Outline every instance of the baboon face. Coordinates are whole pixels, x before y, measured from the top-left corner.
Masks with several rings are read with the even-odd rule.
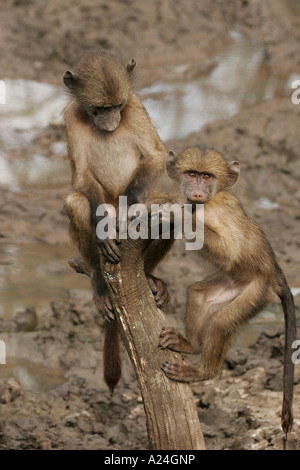
[[[91,116],[96,127],[100,130],[104,130],[110,132],[115,130],[118,126],[121,120],[121,112],[125,105],[124,103],[118,105],[112,106],[105,106],[99,107],[93,106],[88,108],[88,111]]]
[[[182,176],[181,185],[181,190],[184,195],[189,202],[195,203],[199,203],[203,204],[208,201],[210,197],[214,195],[216,191],[216,178],[212,174],[206,173],[200,173],[194,170],[186,171]]]
[[[133,59],[125,66],[118,57],[103,50],[96,50],[84,55],[79,62],[75,73],[68,71],[64,74],[63,81],[66,86],[82,106],[90,117],[92,121],[99,130],[111,132],[115,130],[121,122],[121,112],[129,99],[131,91],[132,74],[136,64]]]
[[[176,156],[171,150],[166,165],[168,174],[171,178],[175,179],[180,183],[181,191],[190,203],[205,203],[219,191],[225,189],[229,188],[235,184],[239,175],[239,164],[237,161],[227,162],[220,153],[213,149],[207,148],[191,148]]]

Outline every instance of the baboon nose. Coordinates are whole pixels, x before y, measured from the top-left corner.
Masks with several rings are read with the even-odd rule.
[[[193,198],[196,202],[197,201],[201,202],[204,198],[204,194],[200,193],[195,193],[193,194]]]

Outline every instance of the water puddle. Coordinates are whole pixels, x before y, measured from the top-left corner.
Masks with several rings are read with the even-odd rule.
[[[223,50],[217,57],[217,65],[208,74],[188,83],[167,84],[160,82],[140,92],[141,97],[163,140],[185,137],[190,132],[199,130],[207,123],[234,115],[244,108],[272,97],[276,86],[276,82],[267,63],[263,48],[259,47],[241,34],[234,32],[232,35],[233,41],[231,45]]]
[[[245,347],[249,346],[255,342],[260,333],[264,331],[276,331],[280,328],[284,329],[284,318],[282,310],[280,304],[272,303],[256,317],[252,320],[250,322],[246,327],[242,329],[234,340],[234,347]]]
[[[15,192],[17,192],[30,187],[34,184],[40,185],[43,183],[44,188],[49,187],[56,186],[58,176],[70,173],[69,162],[65,159],[59,159],[53,160],[39,154],[35,154],[28,160],[16,158],[9,162],[6,155],[0,151],[0,185],[8,187]]]
[[[65,382],[64,376],[65,372],[60,369],[54,369],[48,368],[38,363],[34,363],[21,358],[7,357],[5,365],[1,365],[0,370],[0,379],[7,379],[13,377],[17,379],[23,389],[38,392],[47,391],[55,388],[61,385]]]
[[[208,73],[195,80],[187,82],[166,83],[160,82],[138,92],[162,139],[180,138],[185,136],[190,132],[199,130],[207,123],[234,115],[244,108],[272,97],[276,86],[276,82],[268,66],[263,49],[235,31],[232,35],[232,43],[215,57],[216,66]],[[46,174],[55,180],[55,176],[67,171],[66,162],[59,159],[54,162],[43,155],[35,154],[25,161],[18,157],[8,160],[6,153],[14,149],[22,149],[29,145],[40,130],[51,124],[62,123],[62,112],[69,98],[63,87],[56,87],[49,84],[20,79],[4,79],[6,94],[6,104],[0,104],[0,138],[1,142],[0,161],[0,184],[8,186],[12,189],[17,190]],[[66,143],[55,142],[51,149],[53,155],[66,153]]]
[[[46,305],[54,298],[58,296],[65,295],[68,289],[90,289],[90,280],[85,276],[77,274],[68,266],[68,259],[75,255],[70,243],[70,245],[49,246],[42,243],[36,243],[32,245],[21,246],[8,243],[0,243],[0,291],[1,295],[0,314],[0,318],[9,318],[19,311],[32,306],[42,306]]]
[[[69,99],[62,89],[46,83],[41,83],[33,80],[15,79],[4,79],[6,99],[4,104],[0,105],[0,116],[1,120],[0,137],[5,145],[6,149],[21,148],[31,143],[38,130],[44,128],[50,124],[57,124],[62,123],[62,111]]]
[[[154,122],[161,137],[165,141],[171,138],[182,138],[192,131],[197,131],[207,123],[234,115],[247,106],[272,98],[277,84],[268,65],[263,49],[237,32],[232,34],[232,44],[217,56],[216,66],[208,73],[190,82],[165,83],[160,82],[140,91],[139,95]],[[62,123],[62,111],[67,102],[68,98],[63,88],[34,81],[5,79],[6,104],[0,104],[0,140],[1,144],[0,159],[0,184],[14,190],[23,190],[34,183],[49,181],[54,183],[69,170],[66,159],[58,158],[53,160],[42,154],[34,154],[26,160],[16,156],[12,159],[6,158],[9,152],[29,146],[38,132],[50,124]],[[74,255],[71,246],[52,247],[37,243],[32,246],[23,247],[6,243],[0,243],[0,288],[2,299],[0,307],[0,317],[10,317],[21,309],[49,301],[69,288],[90,288],[89,280],[83,276],[75,275],[67,263],[68,258]],[[55,142],[50,150],[55,155],[64,154],[66,150],[65,143]],[[271,201],[260,199],[259,204],[270,209],[276,208]]]
[[[13,190],[18,191],[40,181],[44,185],[46,181],[54,180],[59,175],[69,170],[69,163],[61,158],[53,159],[40,154],[33,153],[30,158],[26,158],[19,152],[21,156],[7,157],[8,152],[20,149],[24,149],[32,144],[33,139],[41,130],[49,125],[62,123],[61,113],[67,102],[67,96],[61,89],[49,84],[20,79],[5,79],[5,104],[0,104],[0,139],[1,143],[0,160],[0,184]],[[50,150],[52,157],[66,153],[66,142],[54,142]]]

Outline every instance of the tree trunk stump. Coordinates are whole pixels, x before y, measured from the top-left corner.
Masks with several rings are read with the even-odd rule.
[[[151,449],[158,450],[205,450],[205,445],[192,391],[188,384],[173,381],[166,377],[161,368],[161,364],[166,361],[182,361],[180,354],[167,350],[158,349],[159,338],[162,328],[167,325],[166,319],[162,311],[157,307],[144,271],[143,254],[150,241],[141,239],[133,240],[129,238],[122,241],[120,247],[122,254],[120,263],[114,265],[107,261],[103,262],[103,272],[118,325],[126,348],[134,367],[143,399],[149,440]],[[88,274],[83,264],[74,260],[69,263],[78,272]]]

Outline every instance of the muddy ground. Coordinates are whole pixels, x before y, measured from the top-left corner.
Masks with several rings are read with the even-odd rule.
[[[159,80],[173,82],[200,77],[214,66],[216,53],[232,40],[230,33],[235,28],[264,47],[267,62],[278,84],[285,82],[292,74],[300,74],[300,9],[298,1],[214,0],[176,2],[164,0],[143,1],[54,0],[50,1],[6,0],[1,3],[0,64],[2,78],[33,79],[61,86],[61,77],[83,51],[96,46],[104,47],[121,55],[125,61],[134,56],[138,63],[136,91]],[[32,300],[32,306],[19,312],[13,317],[0,319],[0,339],[6,343],[7,365],[0,365],[0,449],[148,449],[148,443],[143,406],[133,369],[123,347],[123,376],[112,397],[102,379],[103,321],[97,317],[88,285],[83,279],[81,289],[70,289],[62,296],[53,298],[42,308]],[[240,160],[242,174],[237,191],[249,214],[259,222],[268,236],[291,286],[300,288],[300,253],[299,249],[300,189],[299,131],[300,107],[290,102],[291,90],[279,86],[271,100],[256,104],[225,120],[211,123],[184,138],[165,142],[168,149],[182,150],[188,146],[206,143],[222,151],[228,159]],[[208,449],[282,449],[280,423],[283,333],[282,317],[273,325],[260,319],[259,334],[245,345],[237,342],[228,354],[220,377],[192,387]],[[40,182],[17,192],[4,186],[0,190],[0,242],[19,244],[26,250],[29,245],[50,247],[69,244],[67,219],[62,203],[69,190],[69,173],[63,173],[43,186]],[[186,286],[205,274],[196,256],[186,252],[179,241],[171,255],[159,268],[159,274],[168,282],[172,300],[166,311],[168,322],[181,328]],[[48,125],[24,149],[5,151],[8,159],[20,158],[28,159],[37,152],[46,156],[50,162],[66,158],[64,153],[53,156],[50,149],[53,142],[65,141],[63,125]],[[289,449],[300,449],[300,370],[297,364],[295,380],[295,421],[288,445]],[[21,371],[40,378],[33,386],[23,387]],[[2,250],[0,261],[2,269],[10,262]],[[299,315],[300,295],[295,300]],[[271,209],[261,201],[274,202]],[[281,311],[276,303],[270,310]]]

